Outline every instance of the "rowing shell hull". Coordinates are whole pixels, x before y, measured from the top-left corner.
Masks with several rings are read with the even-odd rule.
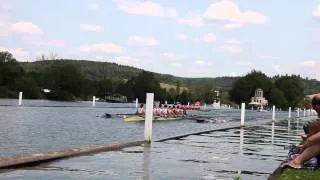
[[[143,121],[146,119],[143,117],[137,116],[134,116],[130,117],[124,118],[124,121],[127,122],[138,122]],[[176,120],[180,120],[184,118],[182,117],[157,117],[153,119],[156,121],[165,121]]]

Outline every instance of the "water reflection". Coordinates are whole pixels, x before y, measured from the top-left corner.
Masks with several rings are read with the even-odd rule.
[[[149,180],[150,178],[150,151],[151,145],[149,144],[144,144],[143,162],[143,180]]]
[[[272,128],[271,135],[272,145],[274,142],[274,133],[275,123],[276,122],[272,121]]]
[[[240,131],[240,148],[239,155],[242,156],[243,156],[243,151],[244,137],[244,128],[241,128]],[[243,170],[239,169],[237,174],[240,175],[241,175],[242,171]]]
[[[241,128],[240,131],[240,155],[243,155],[243,148],[244,134],[244,128]]]

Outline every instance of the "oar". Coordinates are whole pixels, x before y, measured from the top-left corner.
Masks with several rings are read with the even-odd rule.
[[[103,117],[108,118],[110,118],[116,116],[122,116],[127,115],[125,116],[130,115],[137,115],[134,113],[123,113],[113,114],[105,113],[103,116]]]

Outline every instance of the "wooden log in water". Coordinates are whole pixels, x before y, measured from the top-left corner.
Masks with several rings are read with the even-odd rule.
[[[137,146],[141,145],[145,143],[145,141],[135,141],[133,142],[121,143],[115,144],[97,145],[92,147],[78,148],[71,149],[59,151],[54,151],[39,153],[21,155],[11,156],[13,157],[0,158],[0,169],[16,168],[34,165],[59,159],[78,156],[83,155],[109,151],[119,150],[128,147]]]

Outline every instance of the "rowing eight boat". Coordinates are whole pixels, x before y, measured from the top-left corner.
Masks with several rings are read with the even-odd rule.
[[[130,116],[132,117],[128,117],[124,118],[124,121],[127,122],[135,122],[144,121],[145,119],[144,117],[138,116]],[[185,118],[183,117],[154,117],[154,121],[160,121],[175,120],[180,120]]]

